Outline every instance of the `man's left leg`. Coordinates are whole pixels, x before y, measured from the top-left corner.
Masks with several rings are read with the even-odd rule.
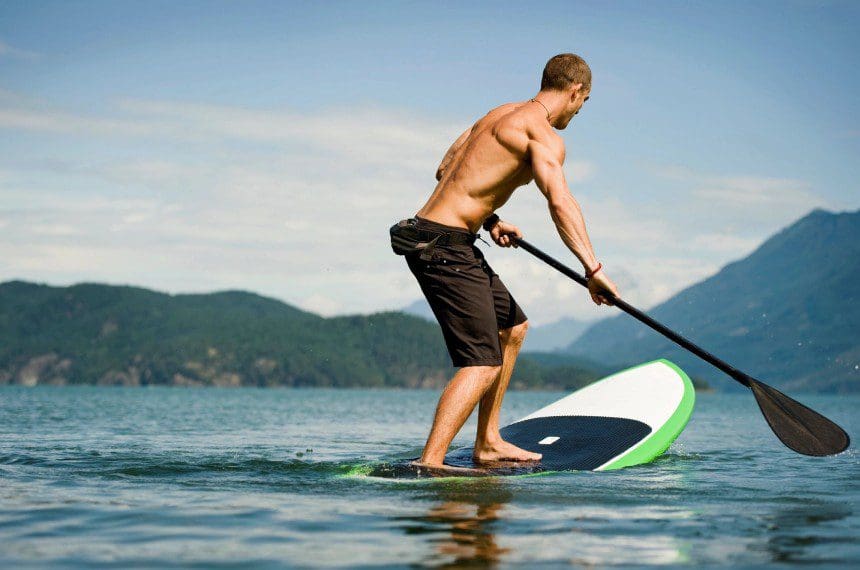
[[[542,456],[538,453],[529,452],[503,440],[499,431],[500,408],[512,374],[516,360],[528,329],[528,322],[526,321],[499,332],[503,358],[503,362],[498,377],[480,400],[477,433],[473,456],[478,460],[487,461],[514,460],[518,461],[531,460],[539,460]]]

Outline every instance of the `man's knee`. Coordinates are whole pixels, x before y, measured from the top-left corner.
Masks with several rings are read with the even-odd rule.
[[[496,366],[475,366],[469,367],[469,373],[472,378],[486,388],[490,386],[498,377],[501,370],[501,365]]]
[[[528,321],[524,321],[524,322],[504,330],[500,331],[501,341],[507,345],[512,345],[520,347],[525,339],[528,328]]]

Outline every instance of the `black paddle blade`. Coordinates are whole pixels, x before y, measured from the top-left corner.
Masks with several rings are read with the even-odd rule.
[[[812,456],[825,456],[840,453],[848,447],[850,439],[847,433],[839,426],[827,418],[794,400],[774,388],[751,378],[747,378],[760,409],[774,433],[787,447],[801,454]]]

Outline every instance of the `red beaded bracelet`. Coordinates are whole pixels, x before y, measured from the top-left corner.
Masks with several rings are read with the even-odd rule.
[[[586,278],[589,279],[595,275],[597,273],[602,270],[602,263],[598,262],[597,268],[593,270],[586,270]]]

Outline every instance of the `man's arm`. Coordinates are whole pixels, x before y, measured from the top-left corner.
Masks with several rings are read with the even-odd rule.
[[[598,264],[587,232],[580,207],[568,189],[563,170],[561,156],[557,155],[547,146],[535,140],[531,140],[528,145],[528,151],[531,161],[536,184],[547,198],[551,216],[563,241],[585,267],[588,278],[589,293],[596,304],[612,304],[612,296],[618,297],[619,293],[614,283],[600,270],[602,266]]]
[[[471,133],[473,127],[470,127],[460,135],[454,142],[448,150],[442,160],[436,172],[436,180],[440,181],[446,169],[456,153],[468,138]]]
[[[530,140],[528,148],[536,184],[547,199],[551,216],[564,243],[574,254],[588,271],[596,268],[597,262],[585,225],[580,206],[568,189],[560,158],[547,146],[535,140]]]

